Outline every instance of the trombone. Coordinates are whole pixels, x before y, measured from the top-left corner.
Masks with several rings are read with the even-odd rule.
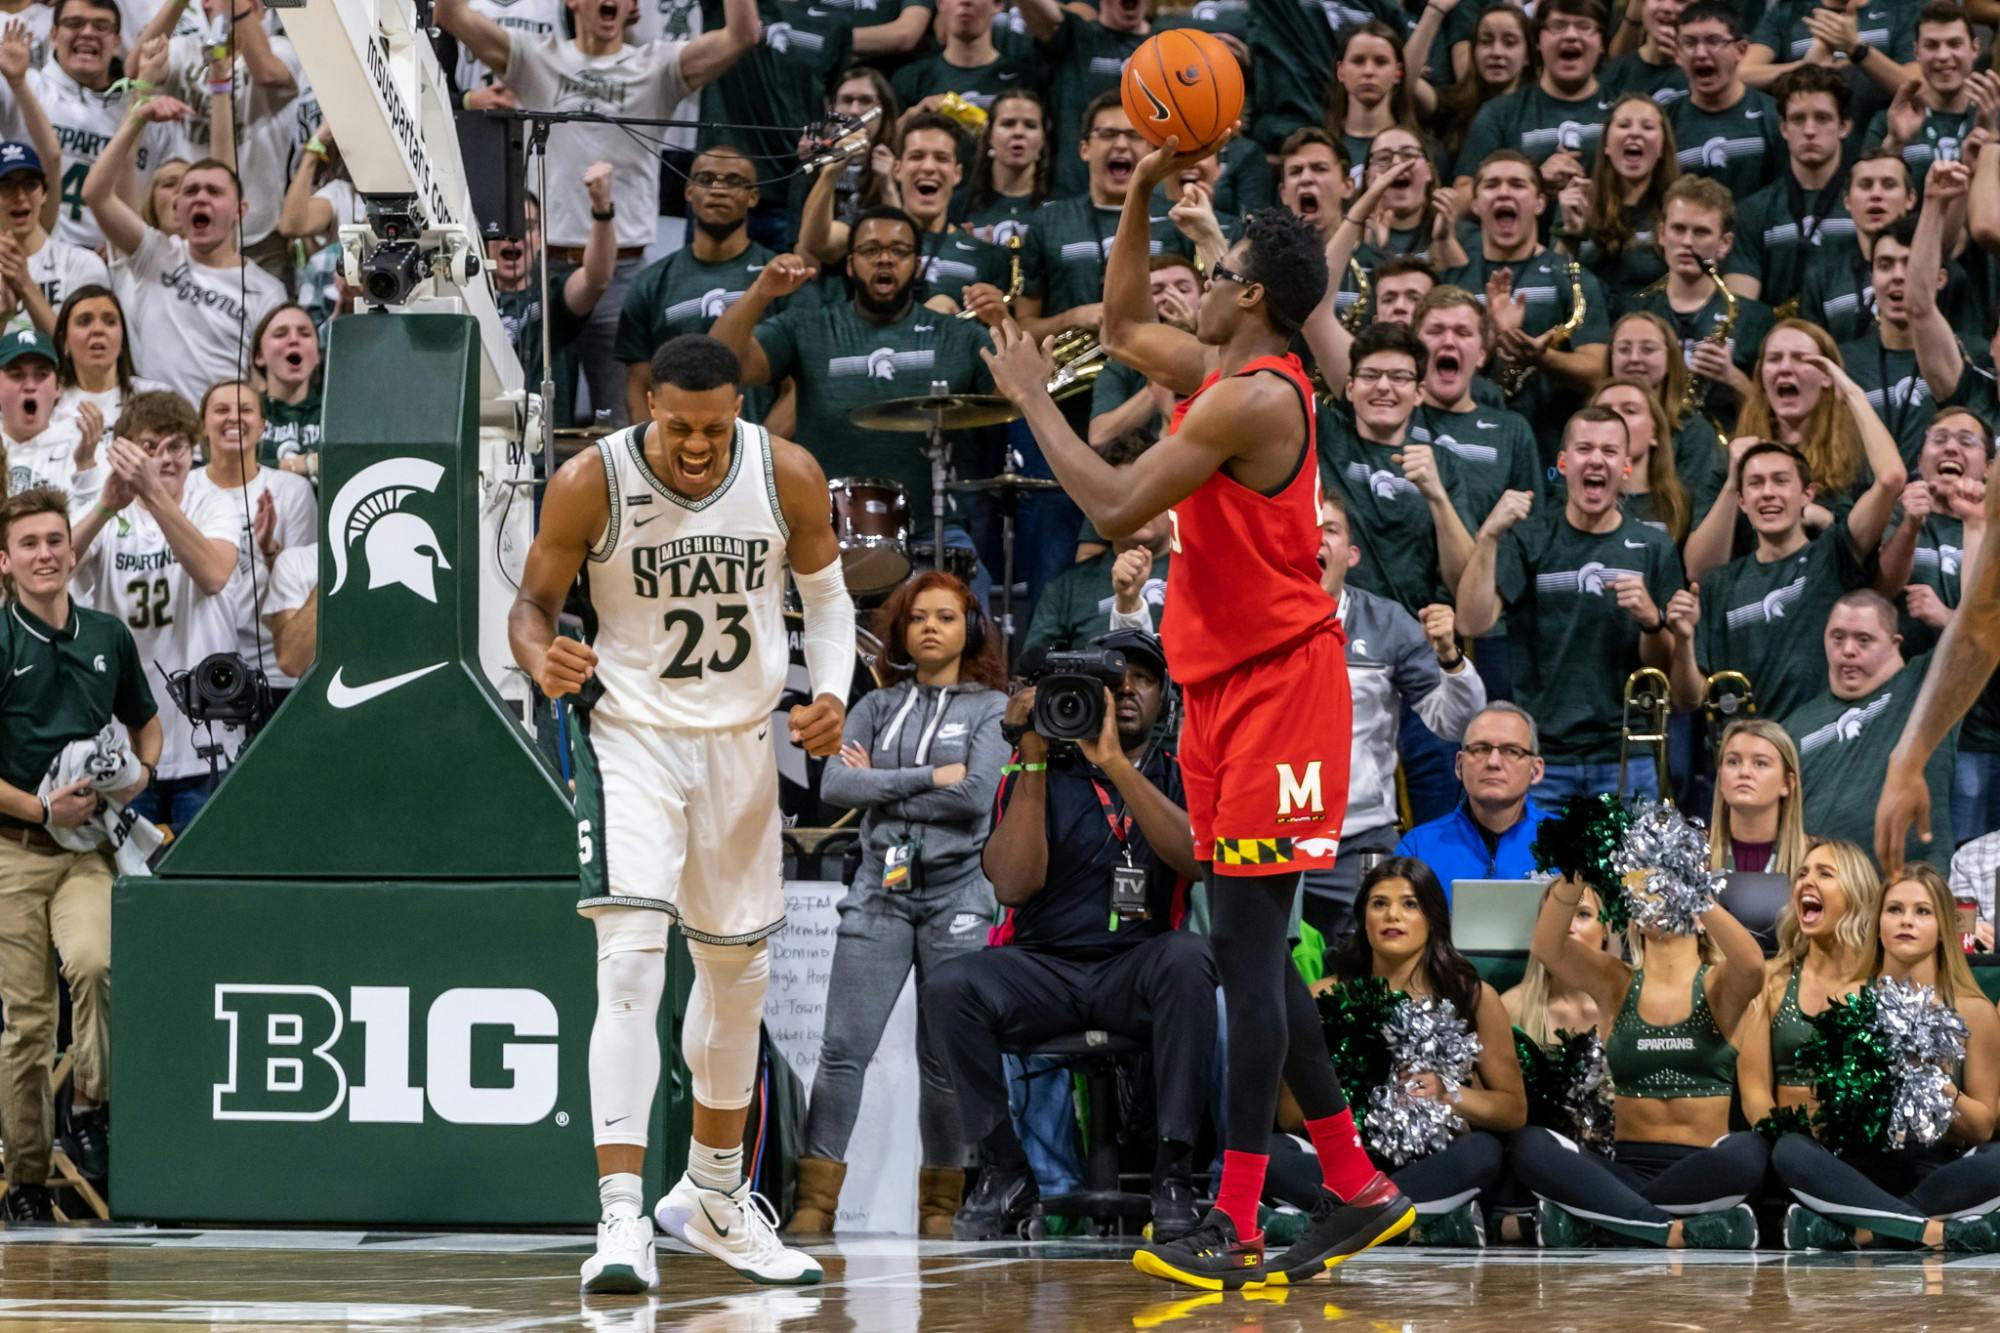
[[[1628,676],[1623,692],[1618,782],[1618,795],[1626,794],[1628,764],[1634,750],[1648,751],[1655,766],[1661,800],[1672,805],[1668,726],[1671,710],[1671,683],[1665,672],[1657,668],[1643,667]]]
[[[1757,711],[1750,679],[1742,671],[1722,670],[1710,674],[1706,679],[1702,709],[1710,734],[1710,743],[1718,756],[1724,731],[1732,721],[1755,716]]]

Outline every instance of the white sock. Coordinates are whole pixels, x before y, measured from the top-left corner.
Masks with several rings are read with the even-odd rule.
[[[632,1173],[612,1173],[599,1178],[599,1191],[603,1214],[606,1219],[617,1217],[635,1218],[641,1215],[643,1208],[643,1181],[640,1175]]]
[[[733,1192],[742,1182],[743,1152],[740,1144],[727,1149],[713,1148],[691,1139],[687,1172],[690,1179],[700,1187],[724,1193]]]

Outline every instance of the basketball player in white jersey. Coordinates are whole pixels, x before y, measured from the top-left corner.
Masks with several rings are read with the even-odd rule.
[[[642,1167],[660,1062],[657,1028],[670,920],[680,923],[696,973],[681,1038],[695,1101],[688,1170],[653,1213],[663,1230],[761,1283],[815,1283],[823,1276],[814,1260],[779,1243],[770,1206],[744,1179],[741,1142],[755,1077],[770,935],[783,925],[777,768],[770,729],[790,662],[782,602],[787,564],[800,591],[813,703],[790,710],[791,739],[815,756],[838,751],[855,656],[854,610],[844,588],[822,470],[805,449],[740,420],[740,365],[726,344],[697,334],[667,341],[651,360],[650,419],[612,434],[563,466],[551,481],[508,629],[515,658],[551,700],[578,694],[589,707],[572,729],[583,911],[596,924],[598,1009],[588,1059],[602,1212],[597,1251],[581,1270],[586,1292],[641,1292],[658,1284],[652,1229],[643,1210]],[[557,635],[556,618],[579,569],[586,569],[598,627],[591,646]]]

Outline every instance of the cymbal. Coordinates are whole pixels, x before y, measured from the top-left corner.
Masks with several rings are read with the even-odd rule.
[[[1020,410],[1003,396],[987,394],[944,394],[890,399],[857,407],[848,414],[850,423],[863,428],[888,431],[920,433],[940,428],[948,430],[976,428],[1007,423],[1020,418]]]
[[[1060,483],[1053,479],[1035,477],[1009,472],[1004,472],[991,477],[953,483],[948,487],[952,491],[962,493],[1016,493],[1060,489]]]

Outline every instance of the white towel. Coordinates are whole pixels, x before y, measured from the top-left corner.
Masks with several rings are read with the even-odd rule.
[[[84,779],[104,798],[98,815],[73,828],[50,827],[49,831],[60,845],[78,852],[108,850],[120,875],[149,876],[148,860],[165,840],[157,827],[117,801],[110,794],[134,786],[144,775],[143,765],[132,753],[125,728],[114,721],[92,738],[71,742],[63,748],[45,776],[38,793],[45,801],[55,791]]]

